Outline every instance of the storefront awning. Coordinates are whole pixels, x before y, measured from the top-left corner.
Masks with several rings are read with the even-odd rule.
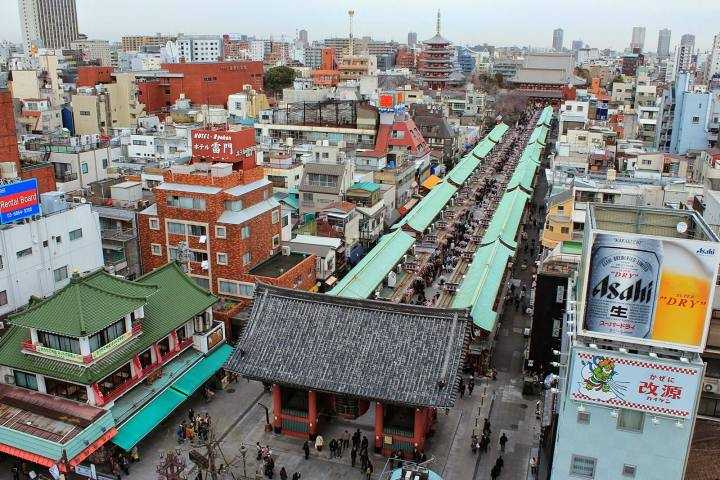
[[[166,418],[182,403],[189,397],[172,388],[168,388],[156,397],[121,426],[112,441],[116,445],[125,450],[128,451],[147,435],[161,422]]]
[[[128,451],[147,435],[161,422],[166,418],[182,403],[205,383],[214,374],[221,369],[234,350],[229,344],[222,344],[211,353],[200,360],[187,370],[174,382],[168,386],[165,390],[150,401],[119,427],[117,434],[111,441],[124,450]]]
[[[436,186],[441,180],[438,176],[434,175],[430,175],[422,184],[422,188],[423,187],[429,190]]]
[[[223,344],[183,374],[177,381],[172,384],[171,388],[187,396],[191,395],[196,391],[222,367],[230,356],[233,350],[231,346],[227,344]]]

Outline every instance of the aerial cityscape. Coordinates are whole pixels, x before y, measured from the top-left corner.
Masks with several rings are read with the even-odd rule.
[[[171,1],[5,0],[0,3],[0,480],[486,480],[716,480],[720,479],[720,178],[720,4],[701,1],[626,4],[509,1],[501,6],[454,0],[448,3],[304,2]]]

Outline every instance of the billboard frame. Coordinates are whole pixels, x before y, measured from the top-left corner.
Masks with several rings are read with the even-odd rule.
[[[38,189],[38,183],[36,178],[29,178],[18,182],[8,183],[0,185],[0,190],[17,190],[17,192],[12,192],[0,194],[0,201],[8,196],[17,195],[27,192],[34,191],[35,197],[35,203],[25,207],[21,207],[9,210],[7,212],[0,209],[0,224],[4,225],[9,224],[38,215],[42,214],[40,203],[40,197]],[[15,218],[6,218],[7,213],[17,212],[26,209],[31,209],[27,212],[18,214]],[[24,189],[19,189],[25,186],[29,187]]]
[[[695,346],[618,334],[591,331],[585,328],[585,320],[586,301],[589,279],[592,247],[598,234],[603,234],[666,241],[673,241],[684,240],[690,242],[714,243],[716,249],[720,249],[720,244],[711,240],[686,239],[615,231],[593,228],[585,230],[582,261],[580,265],[579,278],[581,282],[580,288],[576,291],[578,296],[576,330],[577,335],[630,344],[636,344],[651,347],[665,348],[682,351],[698,353],[704,352],[707,340],[712,312],[712,305],[709,305],[706,309],[703,331],[699,345]],[[710,301],[714,299],[717,288],[716,280],[711,283],[709,295]],[[720,263],[715,271],[713,278],[717,279],[720,270]]]

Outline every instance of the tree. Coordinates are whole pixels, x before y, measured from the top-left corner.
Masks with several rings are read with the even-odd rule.
[[[268,69],[264,77],[264,90],[269,93],[277,93],[288,87],[292,86],[296,73],[294,69],[286,66],[279,66]]]

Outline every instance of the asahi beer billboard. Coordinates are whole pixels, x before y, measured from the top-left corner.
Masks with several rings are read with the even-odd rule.
[[[611,233],[597,231],[590,236],[585,283],[583,334],[694,351],[702,351],[705,344],[720,256],[719,244],[703,241]]]
[[[570,397],[577,401],[595,403],[615,408],[626,408],[655,414],[680,418],[692,418],[695,412],[698,393],[704,373],[703,366],[686,363],[665,361],[620,354],[608,351],[576,348],[573,352],[569,391]]]

